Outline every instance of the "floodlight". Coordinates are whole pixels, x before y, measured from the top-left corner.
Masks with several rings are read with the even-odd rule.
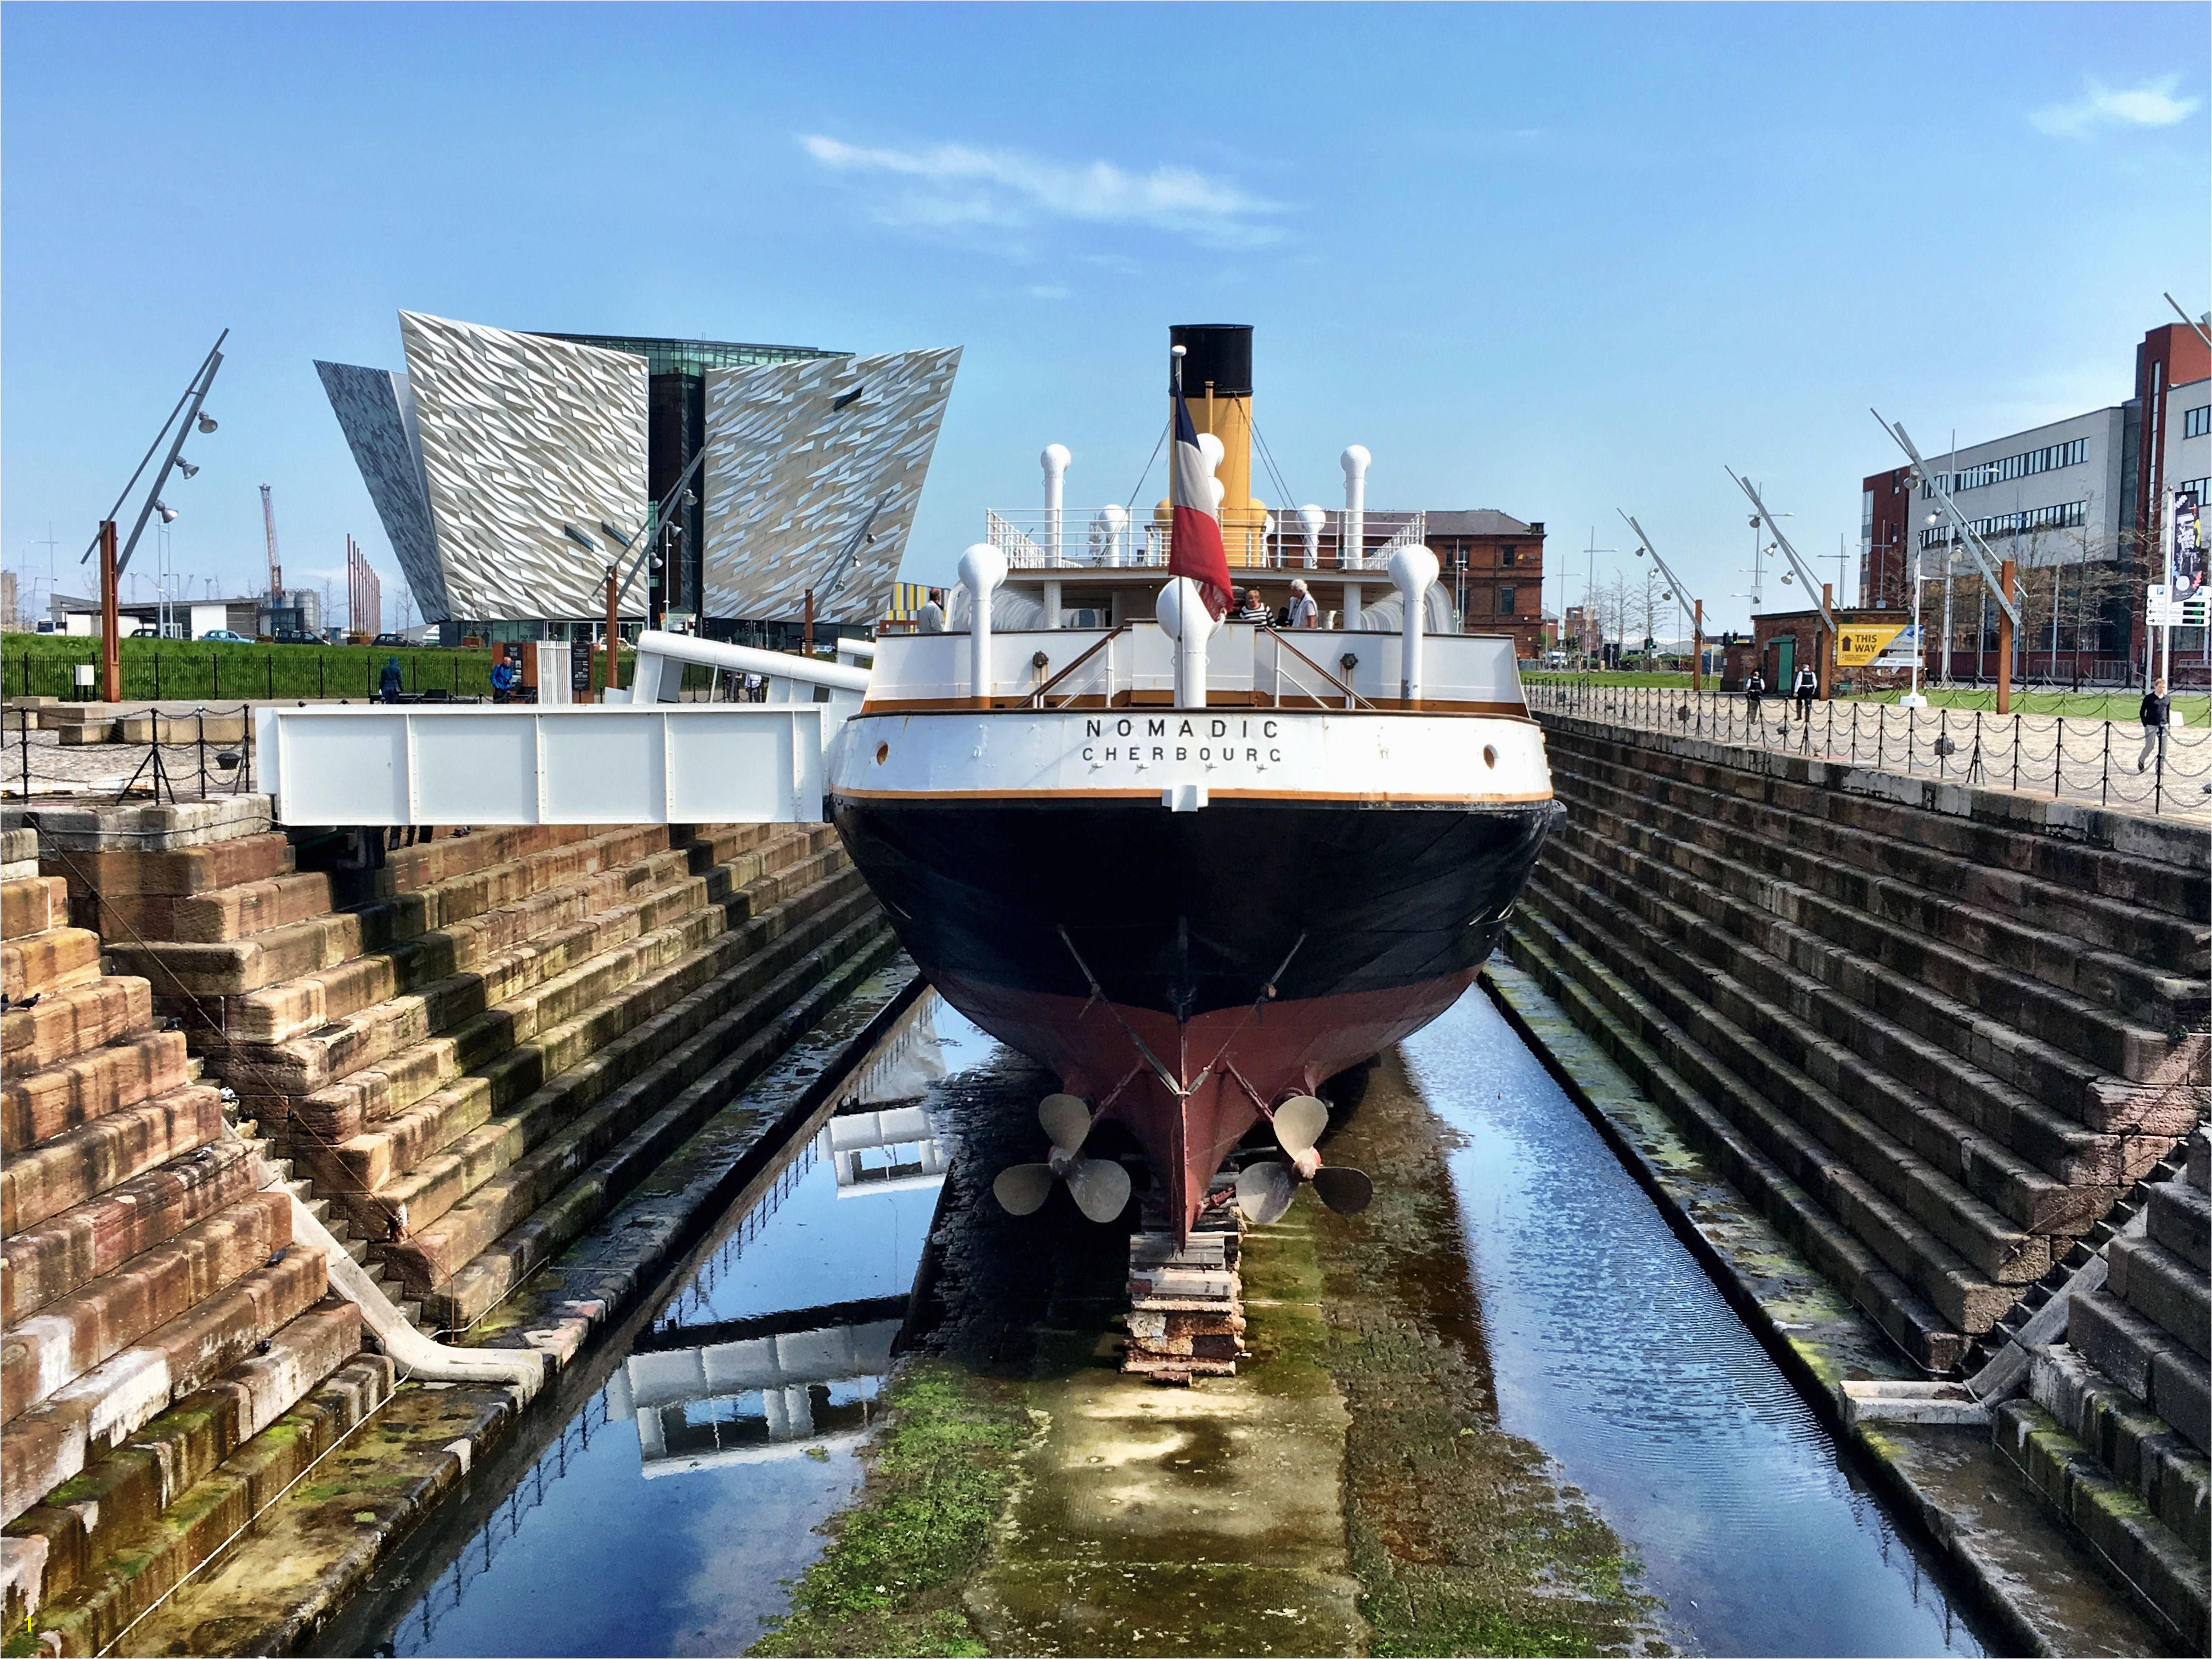
[[[203,411],[198,417],[197,425],[198,430],[204,434],[210,434],[217,431],[218,424],[215,418]]]
[[[189,463],[179,457],[176,464],[177,471],[180,472],[184,478],[188,480],[195,477],[200,469],[198,465]]]
[[[176,510],[170,507],[157,499],[155,504],[155,509],[164,525],[173,522],[179,515]]]

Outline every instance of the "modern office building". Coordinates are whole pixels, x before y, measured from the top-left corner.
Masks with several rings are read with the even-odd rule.
[[[799,624],[809,587],[834,600],[823,620],[872,621],[889,598],[959,357],[957,349],[864,357],[809,348],[611,336],[523,333],[402,312],[402,373],[319,362],[318,370],[422,613],[450,639],[589,635],[605,619],[606,569],[624,574],[617,615],[630,627],[678,611],[715,635],[773,632]],[[702,453],[701,470],[653,550],[637,545],[653,503],[665,498]]]
[[[2193,488],[2201,502],[2212,476],[2212,352],[2194,329],[2178,323],[2150,329],[2136,349],[2133,395],[2125,402],[1941,453],[1929,451],[1921,433],[1922,453],[1973,527],[1997,554],[2029,570],[2063,566],[2076,573],[2060,577],[2061,603],[2026,644],[2029,671],[2112,680],[2139,670],[2143,653],[2143,587],[2162,577],[2166,505],[2174,489]],[[1860,603],[1910,608],[1915,554],[1927,579],[1940,577],[1954,549],[1951,528],[1929,520],[1936,505],[1899,466],[1863,478]],[[1954,639],[1954,673],[1972,673],[1994,644],[1994,629],[1972,583],[1954,577],[1960,629],[1984,617],[1985,638]],[[2197,629],[2177,637],[2177,653],[2204,646]],[[1936,640],[1941,623],[1930,617],[1929,637]]]

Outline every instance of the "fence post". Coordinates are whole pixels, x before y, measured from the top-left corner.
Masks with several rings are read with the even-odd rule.
[[[325,670],[327,659],[326,653],[318,652],[318,696],[319,700],[326,696],[326,688]]]
[[[2112,728],[2110,720],[2104,721],[2104,733],[2100,773],[2100,805],[2109,805],[2110,758]]]
[[[2056,744],[2054,751],[2054,775],[2053,794],[2055,799],[2061,793],[2063,756],[2063,714],[2057,717],[2056,734]]]
[[[272,647],[265,660],[267,696],[270,700],[274,701],[274,670],[275,653]]]
[[[2013,717],[2014,727],[2012,735],[2013,759],[2012,787],[2017,792],[2020,780],[2020,747],[2021,737],[2021,716],[2016,713]]]
[[[153,653],[154,672],[154,693],[155,701],[159,701],[161,696],[161,668],[162,653],[157,649]]]

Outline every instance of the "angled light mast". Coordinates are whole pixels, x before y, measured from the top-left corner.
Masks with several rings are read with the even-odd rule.
[[[1913,471],[1928,498],[1935,500],[1950,522],[1955,538],[1966,545],[1974,558],[1986,586],[2000,611],[2015,629],[2021,624],[2017,607],[2005,592],[1998,574],[1998,561],[1929,469],[1900,423],[1891,423],[1870,409],[1875,419],[1906,454]]]
[[[1692,616],[1692,673],[1693,689],[1702,689],[1703,663],[1702,602],[1695,599],[1668,565],[1652,541],[1634,517],[1617,508],[1637,538],[1639,551],[1649,553],[1679,598],[1678,601],[1689,608]]]
[[[1787,556],[1800,581],[1803,583],[1832,638],[1837,627],[1829,605],[1821,594],[1821,585],[1794,548],[1753,484],[1733,472],[1732,468],[1725,469],[1749,498],[1759,517],[1765,521],[1776,543]]]

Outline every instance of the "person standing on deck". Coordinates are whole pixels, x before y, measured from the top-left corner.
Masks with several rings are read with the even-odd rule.
[[[1293,580],[1291,586],[1292,596],[1288,611],[1288,626],[1294,629],[1310,629],[1318,627],[1318,610],[1306,583],[1301,579]]]
[[[933,588],[928,590],[926,602],[918,613],[917,631],[923,634],[943,634],[945,630],[946,619],[943,604],[942,590]]]
[[[2155,750],[2161,769],[2164,764],[2166,737],[2170,716],[2170,699],[2166,681],[2161,678],[2142,697],[2139,709],[2139,719],[2143,728],[2144,740],[2136,769],[2139,774],[2145,770]]]

